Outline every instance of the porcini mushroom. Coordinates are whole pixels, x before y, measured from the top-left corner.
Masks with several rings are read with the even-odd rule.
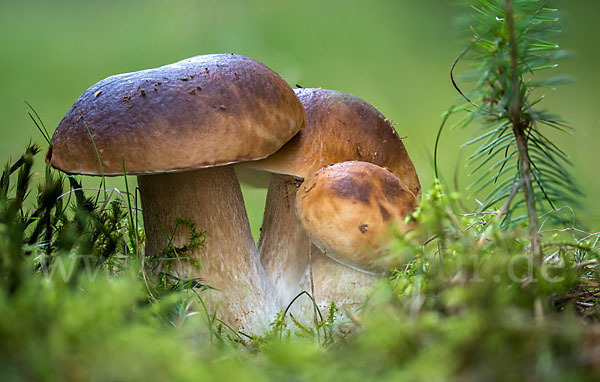
[[[294,209],[296,192],[301,181],[311,173],[328,164],[354,160],[370,162],[386,168],[406,183],[416,196],[420,191],[420,183],[413,164],[399,136],[389,120],[370,104],[359,98],[343,92],[323,89],[300,88],[294,90],[306,109],[306,127],[273,155],[263,160],[246,163],[242,165],[273,173],[268,190],[261,234],[258,243],[261,260],[270,281],[277,291],[281,305],[286,306],[298,292],[298,285],[308,265],[308,252],[310,248],[310,241],[297,219]],[[313,257],[321,256],[317,251]]]
[[[175,228],[175,219],[190,218],[199,230],[205,230],[206,243],[190,255],[200,263],[199,271],[184,261],[174,268],[179,277],[198,277],[217,290],[204,293],[210,304],[227,323],[236,329],[259,334],[279,310],[274,294],[266,280],[250,230],[239,184],[233,169],[229,164],[260,159],[272,154],[299,131],[304,125],[304,110],[288,84],[269,68],[249,58],[231,54],[215,54],[195,57],[157,68],[112,76],[93,85],[80,96],[65,116],[54,133],[48,159],[53,166],[67,173],[93,175],[122,175],[124,162],[128,174],[138,175],[146,236],[146,256],[157,254],[167,247],[171,234],[173,246],[181,246],[188,242],[189,231]]]
[[[403,219],[417,207],[416,198],[404,183],[387,170],[368,162],[350,161],[327,166],[308,176],[300,187],[296,200],[296,212],[300,222],[316,247],[326,255],[313,257],[311,269],[306,271],[300,283],[300,289],[312,290],[315,303],[323,310],[333,301],[342,312],[354,309],[362,303],[366,294],[378,279],[375,275],[381,276],[403,261],[388,252],[389,240],[392,228],[407,233],[411,228]],[[305,300],[293,311],[299,320],[311,317],[312,304]],[[311,288],[310,273],[315,288]]]
[[[310,235],[313,242],[323,253],[342,264],[364,272],[381,275],[393,266],[385,254],[387,244],[384,239],[389,232],[392,224],[405,233],[411,228],[404,222],[405,217],[416,208],[416,198],[403,182],[387,170],[371,163],[356,161],[348,161],[325,167],[307,177],[300,187],[296,200],[297,215],[303,227]]]

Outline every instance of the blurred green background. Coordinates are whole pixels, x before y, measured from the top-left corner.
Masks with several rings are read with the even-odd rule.
[[[424,188],[428,188],[433,180],[432,151],[442,112],[460,101],[449,80],[450,66],[465,44],[464,33],[456,27],[455,16],[463,10],[450,0],[322,1],[228,0],[62,1],[29,1],[11,2],[0,0],[0,159],[4,161],[21,153],[29,140],[46,144],[26,113],[25,100],[33,104],[51,132],[73,102],[87,87],[109,75],[159,66],[198,54],[233,52],[251,57],[273,68],[292,85],[338,89],[366,99],[395,122],[420,175]],[[600,1],[562,1],[554,3],[563,11],[565,29],[557,43],[573,54],[570,59],[562,61],[554,73],[570,75],[576,82],[546,93],[545,108],[560,115],[577,129],[575,135],[558,137],[559,143],[571,156],[575,165],[573,172],[587,196],[577,215],[594,230],[600,225],[600,180],[598,143],[600,139],[600,99],[598,95],[600,54],[598,47]],[[444,133],[440,150],[442,175],[451,183],[457,178],[458,189],[467,197],[464,186],[469,183],[460,146],[477,131],[448,130]],[[265,190],[243,186],[249,214],[255,234],[260,226]],[[474,207],[474,197],[470,196],[466,204]],[[87,180],[86,185],[95,187],[98,182]],[[121,181],[113,178],[111,185],[119,185]]]

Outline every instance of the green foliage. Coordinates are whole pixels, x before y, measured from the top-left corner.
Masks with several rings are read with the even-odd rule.
[[[513,226],[529,217],[530,229],[537,230],[537,215],[553,211],[549,216],[556,222],[571,222],[572,218],[556,211],[560,206],[577,206],[577,200],[581,193],[575,184],[567,168],[571,163],[566,155],[553,141],[552,130],[564,133],[571,130],[555,115],[538,108],[543,97],[537,89],[549,89],[565,80],[561,77],[544,77],[543,71],[557,67],[555,61],[563,57],[564,53],[550,39],[559,31],[557,10],[549,7],[549,0],[479,0],[472,7],[471,15],[463,21],[472,33],[469,45],[457,60],[455,64],[465,55],[474,63],[474,71],[468,76],[476,81],[475,89],[464,94],[452,78],[454,85],[468,103],[452,111],[466,110],[469,114],[458,123],[463,126],[475,124],[480,128],[482,134],[465,144],[476,146],[473,154],[468,158],[473,168],[470,174],[480,174],[469,187],[471,192],[478,194],[485,190],[481,211],[505,204],[503,222],[505,226]],[[527,206],[527,215],[521,214]]]
[[[15,173],[16,185],[27,183],[27,166],[37,149],[31,146],[15,166],[8,166],[2,182],[0,244],[2,251],[0,273],[0,379],[5,380],[192,380],[294,380],[453,379],[586,379],[599,371],[593,345],[599,335],[584,322],[597,322],[598,252],[591,236],[544,243],[544,251],[551,254],[539,263],[524,250],[528,239],[520,230],[502,231],[494,222],[494,214],[457,215],[451,205],[458,196],[445,194],[439,184],[426,193],[414,218],[420,224],[412,237],[396,234],[392,251],[409,263],[382,281],[362,311],[347,322],[334,321],[334,304],[315,328],[301,326],[285,320],[283,313],[264,337],[250,339],[227,328],[218,318],[202,309],[202,289],[177,282],[166,285],[146,278],[127,230],[131,229],[130,208],[117,201],[109,202],[86,197],[79,182],[70,178],[73,198],[67,203],[62,177],[49,169],[43,174],[33,209],[28,210],[17,195],[26,195],[28,191],[10,186],[10,173]],[[81,253],[90,253],[95,267],[87,266]],[[480,227],[491,227],[482,243]],[[59,269],[74,269],[70,277],[65,277]]]

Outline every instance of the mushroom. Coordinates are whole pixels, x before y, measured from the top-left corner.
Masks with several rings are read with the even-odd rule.
[[[310,241],[297,219],[294,208],[297,191],[302,179],[325,165],[338,162],[356,160],[370,162],[389,169],[393,174],[404,181],[416,196],[420,191],[419,179],[402,141],[390,121],[372,106],[360,98],[342,92],[323,89],[300,88],[294,90],[306,109],[306,127],[273,155],[260,161],[249,162],[242,165],[273,173],[269,184],[261,234],[258,243],[261,260],[268,278],[277,292],[280,304],[285,307],[298,294],[299,283],[309,263]],[[323,255],[317,251],[312,255],[316,258]]]
[[[251,233],[238,180],[230,164],[264,158],[276,151],[303,127],[305,118],[302,106],[287,83],[269,68],[249,58],[231,54],[215,54],[195,57],[157,68],[112,76],[93,85],[80,96],[62,120],[54,133],[48,159],[53,167],[74,174],[118,176],[123,174],[123,163],[128,173],[138,175],[146,237],[146,258],[159,253],[172,244],[177,248],[189,242],[189,230],[176,226],[176,218],[189,218],[199,230],[205,231],[205,244],[189,253],[200,265],[200,270],[185,261],[179,261],[172,271],[180,277],[197,277],[215,289],[203,294],[211,306],[232,328],[260,334],[280,308],[265,277]]]
[[[300,187],[296,200],[296,212],[300,222],[316,247],[326,255],[313,257],[311,269],[306,271],[300,283],[300,290],[313,290],[313,298],[319,309],[325,310],[332,301],[343,313],[354,310],[361,305],[370,289],[382,275],[401,263],[402,259],[388,253],[389,239],[393,228],[405,233],[412,229],[404,221],[405,217],[416,208],[417,200],[405,184],[389,171],[371,163],[356,161],[348,161],[325,167],[307,177]],[[313,312],[313,305],[305,300],[292,310],[298,319],[309,322]]]
[[[303,229],[309,233],[313,243],[325,254],[337,262],[360,271],[380,276],[395,266],[394,259],[387,255],[387,247],[389,243],[385,240],[394,226],[402,232],[408,232],[412,228],[404,222],[405,217],[415,209],[417,204],[416,198],[403,182],[387,170],[371,163],[356,161],[348,161],[325,167],[307,177],[300,187],[296,200],[296,212]]]

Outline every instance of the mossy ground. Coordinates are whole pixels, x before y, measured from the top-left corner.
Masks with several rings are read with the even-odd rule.
[[[32,147],[14,166],[6,168],[0,189],[0,380],[423,380],[467,379],[472,380],[594,380],[600,373],[600,332],[598,324],[597,236],[573,230],[544,233],[544,257],[529,257],[526,229],[502,230],[494,225],[493,214],[460,215],[452,208],[459,196],[446,194],[438,184],[423,195],[420,208],[414,217],[421,227],[409,237],[396,235],[392,252],[409,264],[382,280],[364,308],[345,323],[327,319],[317,328],[302,328],[275,316],[272,332],[253,340],[227,329],[201,310],[202,284],[164,277],[157,279],[147,274],[142,263],[143,233],[136,222],[135,197],[94,191],[79,191],[86,186],[49,169],[43,174],[30,173],[36,149]]]

